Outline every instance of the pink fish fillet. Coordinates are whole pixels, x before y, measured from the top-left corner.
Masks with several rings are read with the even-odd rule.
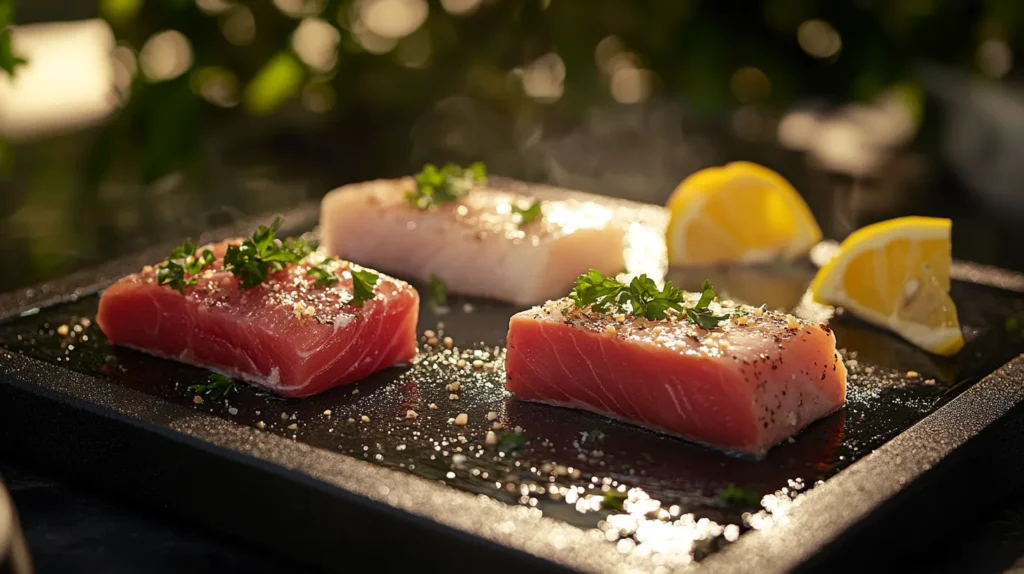
[[[427,281],[435,277],[445,283],[449,292],[501,300],[521,305],[537,304],[567,292],[581,273],[594,269],[613,276],[624,268],[624,231],[613,220],[614,210],[596,201],[580,199],[580,194],[542,201],[540,218],[522,225],[511,207],[528,208],[534,200],[525,195],[480,186],[456,201],[428,210],[413,209],[404,195],[416,185],[412,178],[380,180],[344,186],[327,194],[321,205],[320,234],[328,253],[408,278]]]
[[[741,313],[706,332],[684,316],[656,321],[625,315],[609,315],[575,307],[571,299],[559,299],[512,316],[507,341],[507,388],[522,399],[587,410],[722,449],[761,456],[781,441],[844,405],[847,370],[836,350],[834,336],[827,326],[802,321],[788,315],[742,306]],[[697,295],[687,294],[688,300],[695,301]],[[724,309],[715,301],[713,310]],[[722,302],[727,312],[732,303]]]
[[[251,289],[241,290],[234,275],[221,269],[221,260],[231,240],[210,246],[218,259],[212,268],[199,274],[197,285],[184,288],[184,294],[156,283],[156,270],[148,265],[141,273],[129,275],[108,288],[101,297],[96,321],[112,344],[130,347],[158,356],[209,369],[247,381],[285,397],[304,397],[359,380],[376,371],[411,360],[417,351],[416,333],[419,299],[415,290],[402,281],[381,275],[374,289],[376,295],[359,307],[352,304],[353,285],[349,262],[341,261],[327,264],[340,279],[338,283],[320,289],[306,272],[316,254],[297,264],[292,264]]]

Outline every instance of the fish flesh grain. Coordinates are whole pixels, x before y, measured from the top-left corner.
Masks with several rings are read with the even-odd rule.
[[[199,273],[197,285],[185,287],[183,293],[157,283],[157,270],[150,266],[117,282],[102,293],[97,316],[98,324],[111,343],[239,378],[284,397],[306,397],[365,378],[369,374],[396,364],[411,362],[417,351],[416,329],[419,303],[418,293],[406,283],[380,274],[372,299],[363,301],[362,308],[353,304],[352,263],[337,260],[324,263],[324,255],[316,253],[271,275],[262,283],[250,289],[241,289],[234,275],[222,269],[222,259],[229,244],[241,242],[236,239],[208,246],[218,258],[211,268]],[[336,284],[320,288],[306,270],[320,263],[340,278]]]
[[[504,301],[523,306],[538,304],[567,292],[581,273],[594,269],[613,276],[624,269],[624,231],[614,220],[614,210],[596,201],[581,199],[579,193],[560,199],[547,199],[541,204],[542,216],[523,225],[511,207],[528,208],[533,200],[526,195],[479,186],[455,201],[424,210],[412,207],[405,195],[416,186],[412,177],[347,185],[328,193],[321,203],[320,237],[329,254],[365,264],[412,280],[429,281],[435,278],[445,283],[448,292]]]
[[[705,331],[683,315],[661,320],[603,313],[577,308],[570,299],[559,299],[512,316],[507,339],[507,389],[524,400],[587,410],[732,452],[763,456],[776,444],[840,408],[845,402],[847,371],[836,349],[834,335],[827,326],[803,321],[789,315],[724,301],[711,303],[713,313],[736,313],[713,329]],[[699,295],[687,293],[691,306]]]

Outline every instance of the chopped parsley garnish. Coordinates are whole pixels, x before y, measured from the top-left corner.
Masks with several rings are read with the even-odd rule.
[[[159,285],[168,285],[173,289],[183,293],[186,286],[195,285],[198,280],[194,276],[215,262],[215,255],[208,249],[204,249],[200,255],[196,256],[196,247],[190,240],[186,240],[183,244],[176,247],[166,262],[157,267],[157,281]]]
[[[532,438],[517,432],[505,432],[500,436],[496,447],[498,451],[510,455],[524,447]]]
[[[327,266],[335,260],[332,258],[328,258],[318,264],[310,267],[307,271],[307,275],[316,278],[315,287],[321,289],[335,284],[339,282],[339,278],[333,270]]]
[[[719,498],[723,503],[752,508],[759,507],[761,502],[761,496],[750,490],[731,484],[720,492]]]
[[[634,277],[628,285],[608,277],[595,270],[591,270],[578,278],[574,288],[569,296],[577,307],[584,308],[589,307],[596,312],[607,313],[613,308],[618,308],[632,315],[645,317],[652,320],[661,320],[666,318],[668,309],[685,314],[693,322],[704,329],[712,329],[729,316],[713,314],[708,307],[716,295],[710,281],[704,280],[700,299],[693,307],[683,305],[685,300],[683,292],[668,282],[661,289],[645,274]]]
[[[715,291],[709,280],[705,280],[702,285],[702,293],[700,298],[694,307],[686,308],[685,312],[690,319],[704,329],[709,330],[717,327],[719,323],[730,317],[723,315],[715,315],[709,310],[709,306],[715,297]]]
[[[375,296],[374,288],[379,280],[379,275],[371,271],[363,269],[359,270],[355,269],[350,269],[353,282],[353,299],[349,302],[358,307],[362,307],[365,301],[373,299]]]
[[[537,219],[542,215],[541,202],[540,200],[536,200],[528,207],[524,209],[519,207],[518,205],[512,205],[511,211],[515,215],[519,215],[519,225],[528,225]]]
[[[224,268],[232,273],[239,281],[239,286],[243,289],[250,289],[264,282],[270,274],[281,271],[287,264],[299,262],[311,252],[310,247],[301,239],[279,240],[274,236],[284,220],[278,216],[271,226],[259,226],[251,238],[247,238],[239,245],[230,245],[224,257]]]
[[[187,387],[187,391],[198,395],[205,394],[215,399],[225,396],[233,390],[235,390],[235,380],[216,373],[211,375],[208,382],[204,384],[198,384]]]
[[[580,433],[582,436],[581,441],[580,441],[582,445],[592,445],[597,443],[601,441],[605,438],[605,433],[599,430],[595,430],[587,431]]]
[[[483,184],[487,182],[486,168],[481,162],[475,162],[466,169],[454,164],[447,164],[440,170],[431,164],[426,164],[424,168],[416,177],[416,188],[407,192],[406,197],[412,207],[422,210],[426,210],[444,204],[453,202],[467,193],[477,184]]]
[[[610,490],[604,493],[602,503],[602,508],[608,510],[624,511],[624,503],[628,498],[627,493],[616,490]]]
[[[428,297],[431,304],[435,307],[443,307],[447,306],[447,288],[446,283],[437,277],[432,275],[428,287]]]

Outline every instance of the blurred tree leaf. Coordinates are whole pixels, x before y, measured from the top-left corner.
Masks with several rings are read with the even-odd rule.
[[[8,75],[13,76],[17,67],[28,62],[24,59],[14,54],[12,42],[12,38],[13,34],[11,28],[14,22],[15,4],[15,0],[0,0],[0,70],[5,71]]]
[[[289,52],[283,50],[267,62],[256,74],[245,89],[244,102],[246,109],[255,115],[267,115],[274,112],[281,104],[299,93],[304,75],[304,69],[301,63]]]
[[[109,23],[119,26],[123,25],[133,20],[138,13],[143,4],[143,0],[100,0],[100,13]]]

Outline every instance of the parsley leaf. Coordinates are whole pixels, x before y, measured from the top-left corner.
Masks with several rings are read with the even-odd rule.
[[[432,274],[428,287],[428,299],[432,306],[437,307],[447,307],[447,288],[446,283]]]
[[[270,274],[282,271],[287,264],[299,262],[313,250],[301,239],[278,240],[275,235],[283,222],[282,217],[277,217],[271,226],[259,226],[251,238],[245,239],[241,244],[229,246],[224,257],[224,268],[232,273],[239,281],[239,286],[243,289],[250,289],[264,282]]]
[[[188,392],[196,394],[205,394],[215,399],[225,396],[232,391],[237,391],[234,380],[225,376],[216,373],[211,375],[208,382],[204,384],[198,384],[187,387]]]
[[[536,200],[528,207],[524,209],[519,207],[518,205],[512,205],[511,212],[515,215],[519,215],[519,225],[528,225],[537,219],[542,215],[541,204],[541,200]]]
[[[722,502],[739,506],[748,507],[759,507],[761,502],[762,497],[751,490],[736,486],[735,484],[730,484],[720,492],[719,498]]]
[[[487,180],[486,168],[482,163],[477,162],[466,168],[450,163],[439,169],[432,164],[426,164],[421,172],[416,175],[416,188],[407,192],[406,197],[412,207],[422,210],[426,210],[439,205],[453,202],[467,193],[477,184],[485,184]]]
[[[308,269],[306,274],[316,279],[315,286],[320,289],[333,285],[339,282],[339,278],[334,271],[327,266],[335,260],[332,258],[327,258],[319,264],[312,266]]]
[[[496,446],[498,451],[510,455],[523,448],[532,438],[517,432],[504,432],[500,437]]]
[[[196,247],[189,239],[182,244],[176,247],[166,262],[157,267],[157,284],[162,285],[168,285],[175,290],[183,293],[186,286],[196,285],[197,281],[195,275],[214,263],[216,259],[213,253],[208,249],[204,249],[200,256],[196,257]]]
[[[578,308],[584,308],[589,306],[596,312],[607,312],[610,306],[615,304],[618,296],[626,287],[612,278],[607,278],[597,270],[590,270],[589,272],[580,276],[577,280],[574,288],[569,296]]]
[[[358,307],[362,307],[365,301],[373,299],[375,296],[374,288],[379,278],[379,275],[371,271],[363,269],[359,270],[354,269],[350,269],[353,282],[353,298],[351,303]]]
[[[626,285],[595,270],[579,276],[569,297],[579,309],[589,307],[596,312],[603,313],[609,312],[614,306],[635,316],[642,316],[652,320],[662,320],[667,317],[669,309],[686,314],[689,319],[702,328],[709,330],[717,327],[720,322],[728,318],[728,315],[714,315],[708,307],[716,295],[709,281],[704,281],[700,299],[692,308],[684,305],[685,297],[683,292],[667,282],[660,290],[651,278],[644,274],[635,277]]]
[[[620,511],[624,511],[624,503],[628,497],[627,493],[616,490],[609,490],[603,494],[602,507],[603,509]]]
[[[714,315],[709,309],[709,305],[715,296],[715,291],[709,280],[704,280],[702,287],[702,295],[698,302],[694,307],[685,309],[687,316],[695,323],[704,329],[708,330],[716,328],[722,321],[729,317],[725,315]]]

